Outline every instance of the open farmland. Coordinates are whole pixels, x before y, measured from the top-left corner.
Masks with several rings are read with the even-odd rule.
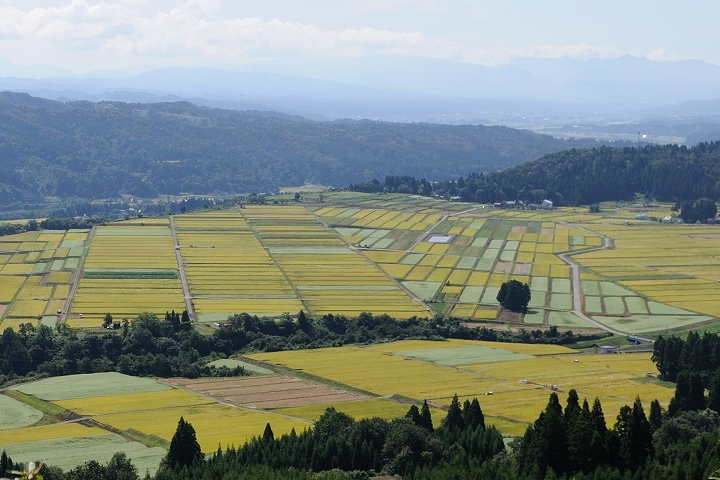
[[[198,379],[194,380],[180,379],[166,379],[164,382],[231,403],[266,409],[271,408],[290,407],[360,400],[367,397],[287,376],[266,375],[257,377],[243,378],[236,378]]]
[[[20,325],[29,323],[35,327],[42,324],[54,327],[57,321],[57,312],[65,310],[72,282],[79,274],[80,261],[85,251],[88,231],[82,230],[62,231],[44,230],[0,237],[0,310],[1,328],[13,327],[16,331]]]
[[[131,318],[142,312],[150,312],[159,315],[171,310],[182,311],[184,307],[182,287],[180,282],[171,233],[168,227],[154,225],[118,224],[109,226],[102,226],[95,229],[84,266],[84,274],[78,286],[67,323],[72,327],[96,327],[100,325],[105,314],[109,313],[116,318]]]
[[[303,308],[292,287],[258,240],[244,219],[236,209],[226,212],[216,212],[175,217],[174,224],[191,293],[199,322],[222,322],[228,315],[241,312],[275,317],[285,312],[297,312]]]
[[[648,335],[716,323],[718,286],[716,276],[718,248],[714,226],[670,225],[646,222],[624,224],[636,211],[618,208],[609,213],[589,214],[582,209],[561,208],[554,211],[505,210],[405,195],[370,195],[340,192],[327,194],[322,204],[266,205],[177,215],[170,219],[139,219],[95,228],[92,232],[30,232],[0,239],[0,311],[5,325],[18,329],[24,323],[54,325],[60,319],[72,327],[98,327],[107,312],[118,321],[148,311],[159,314],[192,306],[197,321],[210,325],[223,322],[229,315],[242,312],[273,317],[305,311],[313,317],[332,313],[355,316],[364,311],[401,318],[448,314],[481,324],[509,323],[530,328],[555,326],[574,330],[597,329],[601,325],[619,332]],[[496,298],[501,284],[512,278],[531,285],[530,311],[525,315],[500,315]],[[187,281],[187,291],[183,292],[183,275]],[[671,237],[673,248],[664,248]]]
[[[551,385],[557,385],[560,393],[575,388],[581,398],[601,398],[606,414],[614,414],[623,404],[631,404],[638,394],[646,403],[656,398],[665,406],[674,393],[672,389],[645,380],[648,373],[657,374],[649,353],[614,355],[586,355],[565,348],[563,353],[547,353],[541,349],[534,352],[535,345],[521,346],[520,350],[513,344],[471,342],[467,341],[437,342],[413,341],[363,347],[346,347],[288,352],[253,354],[251,358],[298,370],[383,396],[399,395],[420,401],[426,399],[437,407],[446,407],[455,393],[464,398],[478,397],[490,424],[494,423],[507,435],[520,435],[546,405]],[[473,359],[468,358],[468,347],[476,347]],[[513,354],[527,357],[519,358]]]
[[[91,418],[95,426],[90,427],[75,423],[60,423],[49,425],[31,426],[42,418],[42,414],[28,406],[1,394],[0,400],[7,413],[0,428],[11,428],[0,434],[0,446],[19,460],[43,460],[68,469],[85,462],[89,457],[106,463],[114,452],[124,451],[141,470],[156,471],[181,416],[193,424],[204,452],[213,452],[219,445],[240,445],[252,437],[261,435],[266,423],[270,423],[277,434],[289,433],[294,427],[298,433],[311,424],[304,418],[283,416],[242,407],[232,406],[183,388],[175,388],[152,379],[132,377],[115,373],[101,373],[50,378],[13,387],[38,402],[46,401],[76,415],[82,419]],[[326,396],[327,401],[338,400],[339,396]],[[346,393],[346,399],[363,398]],[[289,387],[281,395],[290,395],[293,390]]]

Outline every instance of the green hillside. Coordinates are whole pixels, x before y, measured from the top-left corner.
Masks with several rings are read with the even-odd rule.
[[[244,112],[199,107],[188,103],[143,104],[74,102],[63,103],[31,97],[24,94],[4,92],[0,96],[0,201],[6,205],[18,202],[41,203],[48,197],[93,199],[117,197],[121,193],[144,197],[185,192],[197,194],[267,192],[285,186],[310,182],[339,187],[389,175],[411,175],[436,180],[454,178],[474,172],[496,171],[564,149],[592,145],[594,141],[568,141],[504,127],[458,126],[357,121],[318,122],[274,113]]]

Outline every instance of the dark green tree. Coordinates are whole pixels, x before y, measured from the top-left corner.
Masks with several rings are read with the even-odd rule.
[[[112,325],[113,319],[112,315],[110,313],[106,313],[104,317],[103,323],[103,327],[108,328]]]
[[[170,468],[176,470],[191,466],[202,457],[200,446],[197,440],[195,431],[191,424],[187,422],[181,416],[176,431],[171,440],[168,453],[165,459],[165,464]]]
[[[575,389],[571,389],[568,394],[567,404],[564,413],[565,423],[569,426],[576,416],[581,410],[579,402],[579,397]]]
[[[106,473],[105,480],[136,480],[139,478],[137,468],[133,465],[124,452],[118,452],[112,456],[106,468]]]
[[[662,418],[663,414],[661,405],[657,399],[656,399],[651,402],[650,408],[649,421],[652,433],[658,430],[662,425]]]
[[[502,307],[512,311],[526,313],[527,311],[527,307],[531,299],[531,292],[529,286],[526,284],[513,279],[502,284],[499,292],[496,298]]]
[[[446,418],[444,420],[443,425],[446,429],[450,431],[454,431],[461,430],[465,428],[465,422],[463,414],[457,394],[455,394],[450,404]]]
[[[717,214],[717,207],[716,203],[712,200],[708,198],[700,198],[693,203],[693,212],[695,219],[704,222],[708,219],[714,219]]]
[[[420,415],[422,420],[422,426],[432,433],[433,429],[433,425],[432,418],[429,406],[426,399],[424,401],[422,407],[420,411]]]
[[[262,436],[263,440],[270,441],[274,440],[274,434],[270,425],[270,423],[267,423],[264,431]]]
[[[422,426],[423,421],[421,416],[420,411],[416,405],[411,405],[410,410],[406,413],[405,417],[411,420],[415,425]]]
[[[591,412],[595,429],[602,438],[604,438],[607,432],[607,427],[600,399],[596,397]]]
[[[708,390],[708,397],[707,408],[708,408],[717,412],[720,413],[720,368],[713,373],[711,378]]]
[[[484,415],[482,411],[481,407],[477,398],[473,398],[471,402],[466,400],[463,413],[466,425],[474,429],[481,427],[483,430],[485,427],[485,422]]]
[[[7,471],[12,469],[13,463],[11,458],[7,454],[4,449],[0,455],[0,476],[4,477],[6,475]]]

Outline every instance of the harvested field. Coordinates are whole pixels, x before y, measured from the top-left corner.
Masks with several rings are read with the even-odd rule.
[[[191,380],[187,379],[164,379],[163,382],[233,403],[260,408],[274,408],[289,407],[331,403],[365,399],[367,397],[322,385],[285,376],[264,376],[260,377],[223,379],[225,378]]]

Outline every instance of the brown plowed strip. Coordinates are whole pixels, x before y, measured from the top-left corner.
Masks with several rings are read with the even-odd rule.
[[[502,261],[504,260],[499,260],[495,267],[494,272],[495,273],[510,273],[512,266],[512,262]]]
[[[176,386],[231,403],[261,408],[273,408],[299,406],[357,400],[363,399],[367,397],[312,382],[291,377],[275,375],[269,375],[256,377],[187,379],[175,378],[161,380],[167,384]]]
[[[7,305],[0,305],[0,316],[1,318],[4,314],[7,308]]]
[[[514,269],[514,274],[523,275],[529,275],[531,271],[531,264],[527,263],[516,263]]]
[[[511,230],[511,233],[525,233],[527,228],[526,226],[513,226]]]
[[[541,234],[544,235],[554,235],[554,229],[552,228],[541,228]]]

